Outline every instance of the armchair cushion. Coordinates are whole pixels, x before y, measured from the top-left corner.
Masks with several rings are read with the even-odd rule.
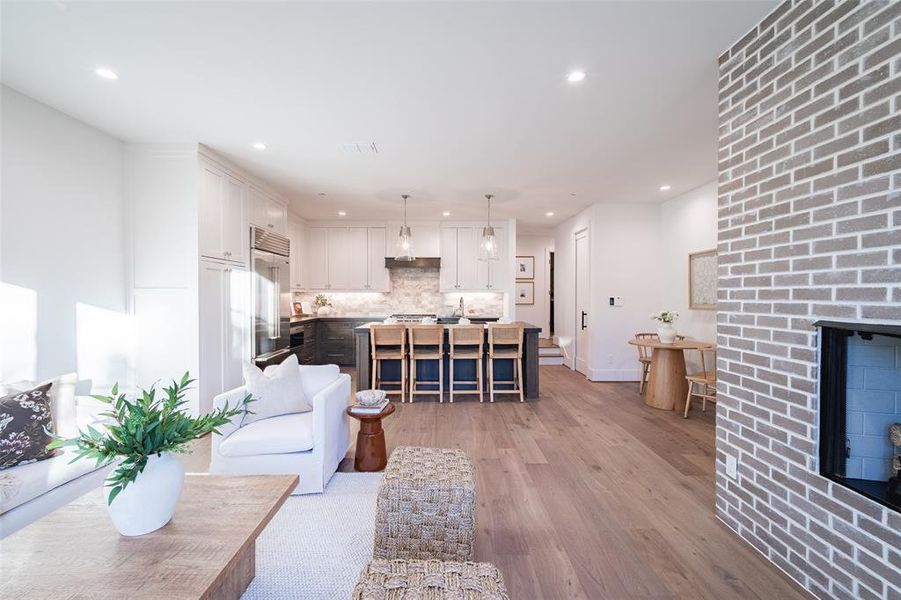
[[[244,376],[247,392],[252,395],[255,401],[249,405],[242,422],[242,427],[260,420],[281,415],[306,412],[312,409],[306,398],[302,382],[302,378],[296,355],[292,354],[272,370],[262,371],[251,363],[244,364]]]
[[[313,412],[306,412],[270,417],[245,424],[222,440],[219,445],[219,453],[228,457],[280,454],[309,451],[314,447]]]

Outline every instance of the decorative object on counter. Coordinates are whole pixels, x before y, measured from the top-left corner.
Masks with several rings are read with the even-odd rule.
[[[650,318],[660,323],[657,330],[658,336],[660,342],[669,344],[675,341],[677,333],[672,325],[679,317],[678,313],[671,311],[663,311],[651,315]]]
[[[329,316],[332,312],[332,307],[331,302],[328,297],[324,294],[317,294],[314,300],[314,305],[316,312],[317,316]]]
[[[397,252],[395,258],[396,261],[402,261],[407,262],[415,260],[413,253],[413,241],[411,231],[407,224],[407,201],[410,196],[407,194],[403,194],[402,197],[404,205],[404,219],[403,224],[400,228],[396,243]]]
[[[372,407],[380,404],[382,401],[386,399],[386,393],[384,390],[376,389],[370,389],[368,390],[363,390],[356,392],[355,396],[358,404],[362,407]]]
[[[717,250],[712,250],[689,254],[689,309],[715,310],[717,306]]]
[[[470,319],[465,317],[462,317],[458,319],[458,324],[461,325],[470,325],[471,323]]]
[[[295,316],[304,315],[302,303],[300,302],[294,302],[293,304],[292,302],[293,311]]]
[[[515,283],[516,295],[515,305],[534,305],[535,300],[534,295],[534,281],[518,281]]]
[[[535,256],[516,256],[516,280],[534,280],[535,262]]]
[[[184,467],[174,454],[186,452],[188,442],[213,432],[244,411],[252,397],[249,393],[238,406],[232,408],[227,405],[199,418],[192,418],[184,409],[184,395],[194,381],[186,371],[181,380],[163,388],[166,397],[157,400],[155,386],[140,392],[139,397],[130,402],[115,384],[109,396],[95,395],[91,397],[111,407],[101,415],[111,420],[103,432],[89,426],[75,438],[65,439],[57,436],[51,443],[49,448],[75,447],[77,459],[92,458],[105,465],[122,456],[122,460],[107,479],[104,489],[107,495],[108,512],[114,524],[121,534],[127,536],[143,535],[163,527],[172,518],[184,481]]]
[[[487,201],[488,205],[486,226],[482,230],[481,240],[479,245],[478,260],[485,261],[493,261],[498,259],[497,241],[495,231],[490,222],[491,214],[491,201],[494,196],[491,194],[486,194],[485,197]]]

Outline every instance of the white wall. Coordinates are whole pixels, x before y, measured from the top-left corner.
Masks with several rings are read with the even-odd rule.
[[[560,224],[555,231],[555,340],[564,353],[564,363],[573,369],[573,344],[575,332],[575,252],[574,235],[581,230],[589,230],[589,242],[590,248],[594,241],[591,230],[593,209],[590,207]]]
[[[695,339],[716,341],[716,310],[689,310],[688,269],[688,257],[690,253],[715,249],[717,244],[717,182],[711,182],[666,202],[661,205],[661,242],[666,251],[662,256],[663,262],[662,280],[663,286],[660,310],[674,310],[681,315],[675,326],[679,333]]]
[[[2,183],[0,187],[0,271],[2,298],[0,380],[41,379],[76,370],[82,378],[92,378],[97,389],[127,377],[129,340],[124,255],[123,145],[119,140],[4,86],[0,89],[2,104]]]
[[[554,238],[549,236],[519,235],[516,239],[516,256],[534,256],[535,270],[534,277],[535,299],[534,305],[516,305],[516,319],[527,322],[542,328],[540,337],[549,338],[549,261],[550,253],[554,251]]]

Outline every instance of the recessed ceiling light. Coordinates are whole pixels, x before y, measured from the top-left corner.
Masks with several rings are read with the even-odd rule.
[[[261,142],[256,142],[251,145],[254,149],[262,151],[267,149],[267,145]]]
[[[347,215],[346,211],[338,211],[338,216],[339,216],[343,217]]]
[[[667,184],[663,184],[665,185],[661,185],[659,188],[660,191],[669,191],[671,188],[671,186]]]
[[[116,72],[106,67],[99,67],[95,69],[95,73],[98,77],[109,80],[117,80],[118,76]]]
[[[318,196],[323,197],[325,197],[327,194],[324,192],[320,192],[319,191]]]
[[[581,82],[585,80],[587,75],[584,71],[580,70],[575,70],[568,73],[567,78],[568,83],[577,83]]]
[[[553,217],[555,213],[551,211],[549,211],[545,213],[546,218],[547,217]]]
[[[451,215],[451,212],[449,211],[445,211],[441,214],[445,217],[447,217]]]

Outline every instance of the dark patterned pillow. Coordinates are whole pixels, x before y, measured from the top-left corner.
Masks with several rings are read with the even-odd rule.
[[[0,470],[49,458],[55,454],[55,450],[49,450],[45,447],[51,442],[52,436],[48,432],[52,431],[51,405],[50,390],[52,383],[47,383],[27,391],[12,393],[0,399]]]

